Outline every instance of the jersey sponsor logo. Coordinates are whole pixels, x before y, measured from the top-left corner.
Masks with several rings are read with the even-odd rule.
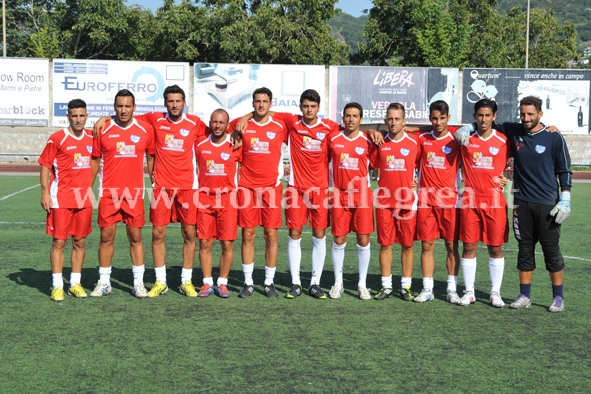
[[[88,168],[90,168],[90,156],[83,156],[83,155],[79,153],[75,153],[74,155],[74,159],[75,169]]]
[[[256,131],[254,130],[248,130],[248,129],[243,132],[246,134],[250,134],[248,133],[256,134]]]
[[[167,134],[165,137],[165,145],[164,150],[168,150],[183,151],[184,141],[185,140],[179,139],[175,139],[173,134]]]
[[[303,139],[304,150],[313,151],[320,151],[321,149],[321,141],[312,139],[311,137],[307,136],[306,135]]]
[[[430,142],[428,140],[427,142],[426,140],[423,144],[423,145],[428,146],[434,145]]]
[[[388,171],[401,171],[405,170],[405,163],[404,159],[397,159],[392,155],[390,155],[386,157],[387,172]]]
[[[126,145],[125,142],[117,142],[116,145],[116,150],[118,154],[119,155],[115,155],[115,157],[134,157],[136,156],[135,151],[135,145]]]
[[[475,152],[473,155],[473,159],[474,167],[477,168],[491,168],[492,170],[493,162],[493,158],[491,157],[483,156],[482,152]]]
[[[297,132],[299,134],[309,134],[307,130],[298,129]]]
[[[427,153],[427,166],[431,167],[444,168],[445,168],[445,158],[443,157],[437,156],[435,152],[431,151]]]
[[[493,156],[498,154],[499,152],[499,148],[495,147],[489,147],[489,154],[490,152]]]
[[[382,146],[381,151],[389,151],[392,149],[389,147],[383,147]]]
[[[276,137],[276,133],[275,132],[267,131],[267,133],[266,134],[268,138],[272,140]]]
[[[337,148],[344,148],[344,145],[340,144],[335,144],[334,147]]]
[[[140,141],[140,137],[136,135],[132,135],[131,134],[130,139],[134,144],[139,142]]]
[[[357,147],[356,146],[355,151],[358,155],[362,155],[365,151],[365,149],[361,147]]]
[[[230,154],[226,152],[222,152],[220,156],[222,160],[226,161],[227,160],[230,158]]]
[[[326,137],[326,133],[322,132],[318,132],[317,134],[316,132],[316,136],[321,142]]]
[[[535,151],[539,154],[541,154],[545,152],[546,148],[545,146],[540,145],[536,145],[535,147]]]
[[[357,170],[358,168],[358,163],[359,159],[357,158],[350,158],[348,153],[341,153],[340,158],[340,168],[344,168],[353,170]]]
[[[410,150],[405,148],[401,148],[400,151],[401,154],[406,157],[407,156],[410,154]]]
[[[118,138],[121,136],[118,134],[112,134],[107,138]]]
[[[451,153],[452,152],[452,148],[446,145],[447,146],[443,146],[442,149],[443,153],[446,154],[446,155]]]
[[[469,148],[479,148],[479,145],[477,144],[469,144]]]
[[[269,153],[269,142],[262,142],[258,139],[260,138],[253,137],[250,141],[251,148],[250,151],[252,152],[268,154]]]
[[[214,160],[207,160],[206,163],[206,168],[207,172],[206,175],[211,176],[221,176],[225,175],[225,168],[223,164],[216,164]]]
[[[88,153],[92,153],[93,149],[93,146],[92,145],[88,145],[87,144],[86,149]]]
[[[76,146],[70,146],[66,148],[67,152],[69,150],[76,149]]]
[[[162,125],[160,127],[161,130],[170,130],[170,127]]]
[[[181,128],[180,131],[181,136],[186,137],[189,135],[190,131],[186,129]]]

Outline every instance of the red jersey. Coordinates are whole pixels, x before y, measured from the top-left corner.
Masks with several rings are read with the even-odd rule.
[[[439,138],[435,137],[433,131],[424,133],[419,136],[420,154],[419,202],[427,205],[445,207],[456,207],[457,201],[460,178],[459,179],[460,146],[454,139],[451,132]]]
[[[84,130],[80,137],[75,137],[66,128],[52,134],[49,138],[45,147],[38,160],[42,166],[51,169],[51,176],[49,193],[52,199],[51,208],[80,208],[92,206],[92,200],[83,198],[91,186],[92,171],[91,166],[91,159],[93,148],[92,131]],[[75,189],[79,189],[79,196],[84,200],[80,207],[76,197]]]
[[[329,143],[330,158],[332,163],[333,179],[333,183],[334,187],[342,190],[364,190],[368,188],[370,183],[369,174],[369,163],[373,148],[373,143],[360,130],[357,136],[351,140],[342,131],[332,138]]]
[[[168,189],[190,190],[198,188],[195,154],[195,143],[199,137],[205,135],[206,126],[198,116],[182,114],[180,121],[174,122],[168,117],[168,113],[153,112],[134,117],[137,119],[149,123],[154,129],[155,152],[154,175],[156,186]]]
[[[475,196],[492,197],[497,193],[502,193],[503,189],[496,183],[495,178],[499,177],[504,171],[508,157],[507,139],[505,135],[493,130],[491,135],[485,139],[481,138],[477,131],[470,136],[468,147],[461,147],[461,154],[464,165],[464,179],[465,189],[471,188]]]
[[[112,120],[108,121],[103,129],[94,141],[93,157],[101,157],[99,196],[111,196],[111,190],[115,191],[120,197],[127,187],[132,196],[143,198],[144,182],[144,154],[154,154],[154,132],[152,126],[134,118],[130,125],[125,128],[120,127]],[[140,188],[142,195],[137,195]]]
[[[282,144],[287,140],[287,130],[283,122],[276,121],[271,116],[265,124],[259,124],[253,119],[249,120],[247,127],[243,132],[243,150],[242,167],[239,181],[239,185],[246,188],[271,187],[279,185],[284,172],[283,163],[283,155]],[[231,133],[239,119],[236,119],[229,124],[228,132]]]
[[[420,155],[418,137],[405,133],[400,140],[396,141],[391,138],[389,134],[385,136],[383,144],[378,148],[374,150],[371,159],[371,168],[379,168],[380,178],[378,184],[380,188],[387,189],[389,193],[381,191],[378,194],[378,201],[382,206],[393,208],[399,206],[401,202],[409,205],[413,203],[415,198],[412,188],[412,183],[414,178]]]
[[[199,191],[210,194],[225,193],[237,189],[237,168],[242,159],[242,148],[234,150],[234,146],[230,142],[230,137],[228,134],[225,140],[218,144],[212,143],[211,134],[208,138],[201,137],[196,146],[196,154],[198,166]]]
[[[328,161],[329,163],[328,145],[331,138],[340,132],[340,126],[331,120],[319,118],[316,124],[312,126],[307,125],[301,115],[295,115],[287,113],[275,113],[276,118],[286,124],[288,131],[288,144],[290,155],[290,173],[288,181],[289,185],[293,186],[299,189],[308,190],[314,188],[319,188],[324,189],[328,188],[329,182]]]

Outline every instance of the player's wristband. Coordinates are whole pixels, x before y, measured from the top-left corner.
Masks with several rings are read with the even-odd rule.
[[[562,191],[560,195],[560,201],[570,201],[571,199],[570,192],[566,192]]]

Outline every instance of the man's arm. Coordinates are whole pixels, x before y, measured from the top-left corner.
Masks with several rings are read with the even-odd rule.
[[[572,172],[570,168],[571,162],[570,156],[566,142],[561,134],[557,143],[553,144],[553,152],[555,172],[559,180],[561,192],[559,201],[550,213],[551,216],[555,216],[555,223],[560,224],[570,216],[571,209],[570,204],[570,193],[572,186]]]
[[[99,170],[101,157],[93,157],[92,159],[91,172],[91,184],[93,187]]]
[[[110,116],[104,116],[100,118],[99,118],[93,127],[93,137],[96,138],[101,130],[103,129],[106,122],[112,119],[112,117]]]
[[[48,185],[50,172],[49,168],[42,166],[41,169],[40,176],[41,198],[41,205],[43,209],[49,213],[51,206],[51,198],[49,194]]]
[[[149,179],[150,177],[151,184],[153,184],[155,183],[154,174],[153,169],[154,171],[154,154],[148,154],[147,152],[146,157],[147,164]]]

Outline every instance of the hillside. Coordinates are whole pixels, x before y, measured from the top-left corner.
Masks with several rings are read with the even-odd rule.
[[[579,38],[583,41],[591,41],[591,0],[531,0],[531,8],[537,8],[552,9],[555,13],[556,18],[561,24],[566,20],[573,22],[577,28]],[[526,5],[526,1],[520,0],[498,0],[498,8],[500,13],[504,14],[508,13],[510,9],[516,6],[520,7],[525,10]]]
[[[339,12],[336,16],[328,21],[328,25],[330,26],[332,36],[339,41],[347,43],[350,47],[350,53],[357,53],[357,43],[361,41],[361,33],[363,30],[368,19],[368,15],[363,15],[359,17],[355,17],[347,13]]]

